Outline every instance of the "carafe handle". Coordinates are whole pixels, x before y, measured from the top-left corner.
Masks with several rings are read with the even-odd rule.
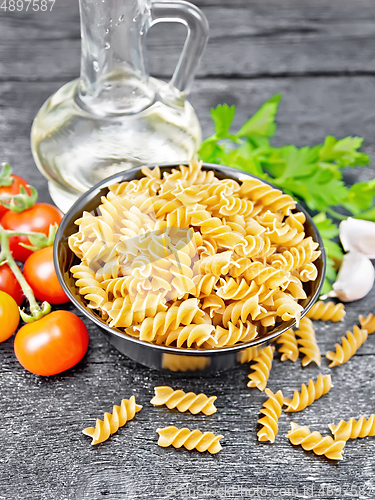
[[[178,90],[181,97],[187,96],[190,91],[194,77],[199,65],[200,60],[208,39],[209,27],[208,21],[202,11],[194,5],[183,0],[160,0],[151,2],[151,26],[161,22],[176,22],[184,24],[187,28],[188,32],[184,46],[177,65],[171,80],[170,84]]]

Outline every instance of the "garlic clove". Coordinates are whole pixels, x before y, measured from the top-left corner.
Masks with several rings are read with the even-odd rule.
[[[375,223],[373,222],[357,219],[349,217],[348,219],[341,222],[339,226],[340,234],[340,239],[344,249],[348,252],[353,250],[361,253],[371,259],[375,259]]]
[[[374,285],[375,277],[375,270],[373,265],[369,258],[359,252],[351,251],[344,256],[336,281],[333,285],[333,290],[326,295],[332,297],[336,297],[345,302],[349,302],[359,300],[368,294]]]

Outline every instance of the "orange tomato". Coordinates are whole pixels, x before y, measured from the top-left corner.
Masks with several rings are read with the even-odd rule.
[[[32,323],[25,324],[18,332],[15,338],[14,347],[16,356],[21,365],[27,370],[38,375],[47,376],[58,374],[75,366],[83,357],[87,350],[89,339],[87,329],[82,320],[72,313],[67,311],[55,311],[40,319]]]
[[[55,271],[53,259],[53,247],[51,246],[37,251],[29,256],[26,261],[24,266],[23,273],[26,280],[32,288],[37,300],[43,301],[47,301],[51,304],[60,304],[69,302],[69,299],[63,290],[59,282]]]
[[[0,342],[4,341],[11,337],[16,330],[18,326],[20,318],[19,311],[17,304],[13,298],[8,294],[0,290]]]

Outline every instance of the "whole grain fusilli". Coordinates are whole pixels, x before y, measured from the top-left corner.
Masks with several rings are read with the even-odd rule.
[[[368,334],[371,334],[375,332],[375,316],[371,313],[365,318],[361,315],[359,316],[359,320],[361,327],[361,329],[363,329],[367,330]]]
[[[327,321],[338,322],[342,320],[346,314],[344,304],[340,303],[336,304],[332,302],[317,301],[307,313],[307,317],[313,320],[318,320]]]
[[[293,445],[301,445],[303,449],[308,451],[312,450],[316,455],[324,455],[328,458],[334,460],[342,460],[343,449],[346,443],[344,440],[335,440],[330,436],[326,436],[322,437],[320,433],[316,431],[312,433],[307,426],[300,427],[297,423],[291,422],[291,429],[286,436]]]
[[[155,395],[150,402],[156,406],[165,405],[170,409],[177,408],[178,411],[183,412],[188,410],[194,415],[201,412],[207,415],[211,415],[217,411],[214,402],[217,398],[214,396],[208,397],[204,394],[196,394],[192,392],[185,393],[183,390],[175,390],[168,386],[154,387]]]
[[[224,437],[221,435],[215,435],[211,432],[202,432],[197,429],[191,431],[187,428],[183,428],[179,429],[174,426],[169,426],[171,427],[160,428],[156,430],[159,435],[158,446],[165,447],[172,446],[176,448],[180,448],[183,446],[189,450],[196,449],[200,452],[208,451],[209,453],[214,454],[218,453],[222,448],[219,441]]]
[[[251,365],[252,373],[248,374],[249,381],[247,386],[253,388],[255,387],[262,391],[266,388],[272,365],[274,350],[275,352],[275,347],[270,345],[261,350],[261,352],[253,359],[254,363]]]
[[[104,421],[97,419],[95,428],[84,428],[83,433],[91,437],[92,437],[92,445],[98,444],[107,440],[111,434],[114,434],[118,429],[126,424],[126,422],[133,419],[136,413],[142,409],[141,405],[136,404],[134,396],[131,396],[129,400],[123,399],[120,406],[114,405],[112,413],[105,412]]]
[[[330,424],[329,423],[329,427],[335,438],[336,439],[347,441],[347,440],[352,439],[361,438],[375,435],[375,414],[373,414],[367,419],[362,415],[357,421],[355,418],[351,418],[348,422],[341,420],[338,425]]]
[[[287,406],[287,408],[283,410],[286,412],[297,412],[301,411],[318,399],[322,396],[328,393],[331,388],[333,387],[330,375],[322,376],[324,375],[320,374],[315,382],[310,378],[308,385],[302,384],[300,392],[296,391],[294,393],[293,399],[285,398],[284,402]]]
[[[266,395],[270,398],[263,404],[263,408],[259,411],[265,416],[258,420],[258,424],[262,424],[262,428],[258,431],[257,435],[259,441],[269,441],[273,443],[278,432],[278,420],[281,414],[283,402],[283,395],[280,390],[275,394],[267,388],[265,390]]]
[[[315,333],[312,322],[309,318],[305,317],[301,320],[299,327],[295,332],[299,348],[299,351],[305,355],[302,359],[302,366],[306,366],[314,361],[318,366],[321,364],[321,355],[319,347],[317,344]]]
[[[360,329],[356,324],[353,328],[353,332],[348,331],[346,337],[342,337],[342,345],[336,343],[336,351],[334,352],[331,351],[326,354],[327,359],[331,360],[329,367],[334,367],[346,363],[356,352],[367,339],[368,335],[367,330]]]
[[[294,333],[293,329],[289,329],[280,335],[275,343],[280,344],[278,350],[281,354],[281,361],[290,360],[294,362],[298,359],[299,355],[298,343]]]
[[[108,194],[101,198],[101,204],[91,213],[85,211],[76,222],[79,231],[69,237],[69,246],[81,262],[71,268],[76,286],[90,308],[112,327],[123,333],[147,342],[174,347],[212,349],[244,344],[262,335],[279,322],[295,319],[298,325],[303,308],[299,301],[306,298],[305,283],[317,279],[317,269],[314,262],[320,255],[317,243],[305,235],[305,215],[296,210],[296,202],[289,196],[257,179],[248,178],[243,181],[217,178],[214,171],[204,171],[201,163],[193,162],[164,172],[159,168],[142,168],[143,177],[110,186]]]

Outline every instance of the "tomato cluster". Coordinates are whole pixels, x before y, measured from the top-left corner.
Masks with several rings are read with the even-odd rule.
[[[53,261],[53,246],[34,251],[20,244],[31,245],[27,234],[13,236],[7,232],[8,237],[10,256],[0,264],[0,343],[11,337],[18,327],[20,317],[19,308],[30,293],[37,300],[54,305],[62,304],[69,301],[57,278]],[[31,372],[41,375],[54,375],[72,367],[82,359],[88,347],[88,332],[83,322],[73,313],[59,309],[21,327],[15,338],[14,347],[16,356],[22,366]],[[13,231],[19,233],[42,233],[49,236],[50,226],[61,223],[62,215],[57,208],[47,203],[37,203],[23,211],[12,211],[12,207],[8,202],[3,205],[0,201],[0,223],[2,231]],[[28,183],[21,177],[11,174],[11,185],[0,186],[0,199],[8,201],[6,196],[19,195],[21,185],[30,194]],[[14,260],[24,263],[22,273]],[[29,287],[21,286],[19,281],[26,283]]]

